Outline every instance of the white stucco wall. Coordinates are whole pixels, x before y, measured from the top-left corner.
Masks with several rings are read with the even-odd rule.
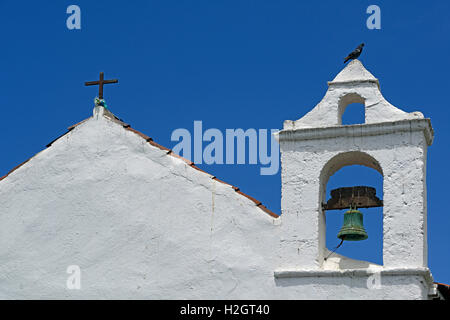
[[[143,298],[147,299],[180,298],[249,297],[255,295],[268,297],[269,292],[260,292],[256,283],[268,286],[273,283],[273,268],[267,254],[275,249],[276,220],[262,211],[251,201],[237,193],[229,186],[214,180],[208,175],[190,167],[184,162],[151,145],[139,136],[106,118],[101,117],[83,123],[0,182],[0,298]],[[82,272],[82,291],[69,291],[66,287],[66,268],[70,265],[79,265]]]
[[[123,125],[102,115],[103,109],[97,108],[93,117],[76,127],[0,182],[0,299],[109,299],[426,299],[433,280],[426,264],[426,213],[425,181],[426,147],[432,137],[423,118],[406,116],[410,129],[405,129],[405,122],[387,125],[379,122],[363,128],[359,126],[343,127],[335,123],[307,121],[289,122],[280,134],[282,157],[282,218],[273,218],[228,185],[215,180],[209,175],[193,168],[185,162],[150,144],[135,132],[124,129]],[[327,167],[333,157],[343,152],[362,151],[370,157],[359,157],[362,164],[379,168],[367,159],[375,158],[384,176],[384,267],[370,264],[335,255],[324,264],[324,219],[319,207],[328,175],[351,161],[344,157]],[[66,268],[77,264],[81,269],[81,290],[68,290]],[[368,287],[368,282],[375,271],[381,275],[381,288]]]

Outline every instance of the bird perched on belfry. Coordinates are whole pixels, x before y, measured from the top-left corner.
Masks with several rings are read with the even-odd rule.
[[[344,63],[345,63],[350,60],[353,60],[358,58],[362,52],[364,45],[364,43],[362,43],[352,52],[345,58]]]

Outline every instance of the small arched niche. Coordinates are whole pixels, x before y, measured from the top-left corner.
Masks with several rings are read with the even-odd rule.
[[[349,93],[340,98],[338,105],[338,124],[343,125],[360,124],[365,123],[365,99],[359,95],[355,93]]]
[[[321,239],[320,244],[325,259],[340,241],[336,236],[342,226],[344,214],[347,210],[334,210],[326,211],[322,208],[322,204],[327,202],[331,190],[340,187],[350,187],[360,185],[367,185],[376,188],[377,195],[381,200],[383,197],[383,171],[378,161],[368,154],[360,151],[353,151],[339,154],[330,159],[322,170],[320,177],[321,186],[320,195],[320,204],[321,212],[319,221],[320,229],[319,231]],[[368,208],[360,209],[364,217],[364,226],[369,235],[369,239],[357,242],[345,241],[342,246],[325,261],[322,262],[325,268],[330,267],[336,269],[366,268],[374,264],[379,265],[383,265],[383,255],[382,251],[383,239],[383,208]]]

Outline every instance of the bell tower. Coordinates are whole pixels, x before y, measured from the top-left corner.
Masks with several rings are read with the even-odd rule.
[[[433,131],[430,120],[418,112],[407,113],[391,105],[381,94],[379,81],[357,60],[352,60],[328,85],[328,89],[322,101],[297,121],[286,120],[281,131],[276,135],[280,143],[282,174],[282,222],[278,255],[279,259],[275,276],[278,285],[313,283],[320,287],[327,287],[328,292],[351,291],[357,298],[427,299],[429,293],[433,291],[433,285],[427,262],[427,211],[426,170],[427,148],[433,143]],[[383,184],[382,204],[383,208],[383,266],[363,261],[354,260],[338,254],[333,254],[333,259],[325,259],[329,253],[325,243],[326,227],[326,194],[331,193],[326,188],[329,178],[340,169],[350,165],[361,165],[374,169],[382,176]],[[365,120],[364,124],[342,125],[342,116],[347,106],[352,103],[362,103],[365,110]],[[374,273],[379,277],[381,286],[376,290],[367,286]]]

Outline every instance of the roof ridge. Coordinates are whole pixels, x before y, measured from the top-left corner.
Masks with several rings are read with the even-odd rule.
[[[239,190],[239,188],[232,185],[219,179],[215,176],[203,170],[198,167],[191,161],[175,153],[170,149],[163,146],[155,142],[152,138],[133,128],[129,124],[124,122],[109,111],[103,115],[110,120],[118,124],[122,125],[123,128],[134,133],[138,135],[147,141],[151,145],[160,149],[167,152],[166,154],[173,157],[177,158],[183,161],[191,167],[196,170],[206,174],[210,175],[212,179],[223,184],[225,184],[231,187],[240,195],[245,197],[255,203],[255,206],[262,210],[265,213],[269,215],[274,218],[278,218],[280,216],[275,213],[262,204],[262,202]],[[63,137],[74,129],[88,120],[92,118],[92,116],[78,123],[68,127],[68,131],[51,142],[52,143],[47,144],[46,148],[51,147],[53,143]],[[4,180],[7,177],[13,172],[32,159],[34,156],[24,162],[14,168],[10,171],[4,176],[0,178],[0,181]]]

